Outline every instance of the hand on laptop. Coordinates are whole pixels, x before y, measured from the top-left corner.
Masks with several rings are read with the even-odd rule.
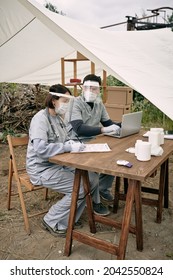
[[[117,125],[114,124],[106,127],[102,127],[101,131],[104,135],[106,133],[110,133],[119,134],[120,132],[120,127]]]

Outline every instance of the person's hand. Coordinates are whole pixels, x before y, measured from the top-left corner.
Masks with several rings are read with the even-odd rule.
[[[78,152],[83,151],[85,147],[84,143],[76,142],[72,144],[71,147],[71,152]]]
[[[112,133],[119,134],[120,131],[120,127],[117,125],[114,124],[106,127],[102,127],[101,131],[103,134],[106,133]]]
[[[72,140],[68,140],[70,141],[66,141],[64,144],[64,148],[65,152],[77,152],[82,151],[85,147],[84,143],[77,142]]]
[[[64,151],[67,152],[71,152],[72,148],[71,146],[73,146],[71,145],[75,143],[75,141],[71,140],[69,140],[65,142],[64,145]]]

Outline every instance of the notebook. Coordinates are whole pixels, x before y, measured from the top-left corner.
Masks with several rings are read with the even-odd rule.
[[[140,112],[135,112],[127,114],[124,114],[122,117],[122,121],[121,125],[120,134],[110,133],[106,133],[103,135],[105,135],[118,138],[122,138],[130,135],[135,134],[139,132],[141,127],[142,113],[142,111],[138,111]]]

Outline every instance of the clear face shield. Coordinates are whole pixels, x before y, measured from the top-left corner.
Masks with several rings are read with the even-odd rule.
[[[83,85],[83,95],[86,102],[94,102],[97,98],[98,97],[100,96],[100,86],[98,82],[92,81],[85,81]]]
[[[67,93],[67,94],[58,93],[50,92],[49,92],[52,95],[54,95],[59,97],[57,106],[55,106],[55,113],[61,115],[63,115],[68,111],[69,107],[69,102],[71,98],[72,98],[74,97]]]

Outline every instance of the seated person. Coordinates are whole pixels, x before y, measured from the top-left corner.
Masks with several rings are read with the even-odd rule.
[[[86,140],[94,136],[101,134],[112,132],[118,133],[120,129],[121,123],[114,123],[110,118],[103,103],[101,97],[100,99],[100,94],[101,78],[93,74],[90,74],[85,77],[83,81],[83,87],[82,94],[76,98],[71,102],[71,107],[69,111],[67,116],[68,124],[68,130],[71,131],[72,136],[70,137],[74,138],[77,136],[78,138]],[[115,176],[100,174],[99,183],[99,187],[100,195],[104,202],[112,203],[113,197],[110,191]]]
[[[82,144],[80,143],[76,143],[69,138],[64,121],[64,117],[65,113],[68,109],[70,98],[73,98],[69,89],[59,84],[50,87],[46,100],[46,108],[41,110],[32,118],[29,130],[29,141],[27,151],[26,166],[31,182],[35,185],[41,185],[63,194],[63,198],[53,205],[43,219],[43,224],[46,229],[55,236],[65,236],[68,225],[69,214],[70,210],[75,170],[72,168],[49,162],[49,158],[55,155],[64,153],[74,151],[77,144],[77,149],[79,149]],[[89,177],[93,202],[95,206],[95,213],[99,215],[105,215],[105,209],[100,206],[100,199],[98,185],[98,179],[99,175],[94,172],[89,172]],[[86,204],[83,184],[81,183],[77,208],[76,219],[76,226],[80,226],[79,219],[82,214]]]

